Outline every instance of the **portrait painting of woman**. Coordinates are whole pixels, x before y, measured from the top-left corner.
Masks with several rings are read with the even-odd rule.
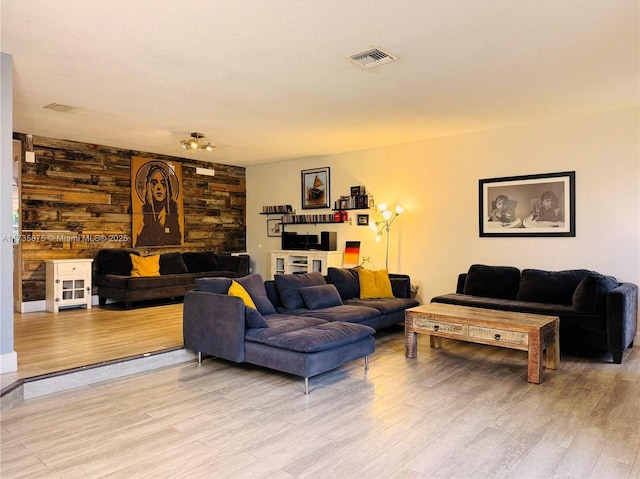
[[[134,247],[147,246],[179,245],[183,244],[184,215],[182,210],[181,171],[181,164],[133,157],[132,162],[132,201],[133,223],[132,234]]]

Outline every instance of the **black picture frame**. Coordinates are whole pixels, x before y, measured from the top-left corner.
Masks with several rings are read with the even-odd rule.
[[[575,171],[562,172],[484,179],[479,180],[479,237],[575,237]]]
[[[267,237],[282,237],[282,221],[281,217],[276,219],[267,219]]]
[[[367,214],[358,214],[357,217],[357,225],[360,226],[368,226],[369,224],[369,215]]]
[[[301,170],[301,199],[302,209],[309,209],[330,208],[330,167],[322,167],[320,168]]]

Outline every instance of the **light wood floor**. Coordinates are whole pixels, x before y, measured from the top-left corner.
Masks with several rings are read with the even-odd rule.
[[[403,329],[397,328],[377,333],[376,349],[366,373],[361,359],[310,380],[311,394],[304,396],[302,379],[255,367],[239,365],[215,359],[184,364],[26,401],[1,416],[1,478],[398,478],[640,478],[640,347],[625,353],[622,366],[611,363],[611,357],[595,358],[563,356],[558,371],[544,370],[542,385],[527,384],[527,365],[525,352],[446,340],[442,349],[429,349],[427,335],[418,335],[418,359],[405,359]]]
[[[160,306],[149,306],[123,310],[120,304],[88,308],[69,308],[56,313],[45,312],[15,313],[14,320],[14,347],[18,357],[17,379],[21,379],[146,353],[183,346],[182,327],[182,303],[165,304]]]

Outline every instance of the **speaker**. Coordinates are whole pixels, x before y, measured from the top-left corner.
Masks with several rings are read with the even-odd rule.
[[[337,250],[337,232],[332,232],[322,231],[321,234],[321,238],[320,249],[324,251],[333,251]]]
[[[299,235],[295,233],[291,233],[283,232],[281,240],[282,250],[304,250],[319,249],[318,239],[317,235]]]

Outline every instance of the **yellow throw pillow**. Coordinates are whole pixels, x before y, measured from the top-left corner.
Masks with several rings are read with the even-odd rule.
[[[378,290],[375,279],[375,275],[374,271],[363,269],[359,269],[358,274],[359,281],[360,287],[360,299],[367,299],[378,298]]]
[[[379,270],[375,271],[376,277],[376,283],[379,290],[380,298],[393,298],[394,296],[389,276],[387,270]]]
[[[380,270],[374,271],[361,269],[358,271],[360,288],[360,298],[363,299],[386,298],[394,298],[387,270]]]
[[[228,294],[230,296],[240,297],[243,301],[245,305],[254,309],[257,309],[255,304],[251,297],[244,287],[235,281],[232,280],[231,286],[229,287]]]
[[[130,276],[141,277],[160,276],[160,271],[159,262],[160,254],[143,257],[134,254],[130,254],[131,259],[133,266]]]

